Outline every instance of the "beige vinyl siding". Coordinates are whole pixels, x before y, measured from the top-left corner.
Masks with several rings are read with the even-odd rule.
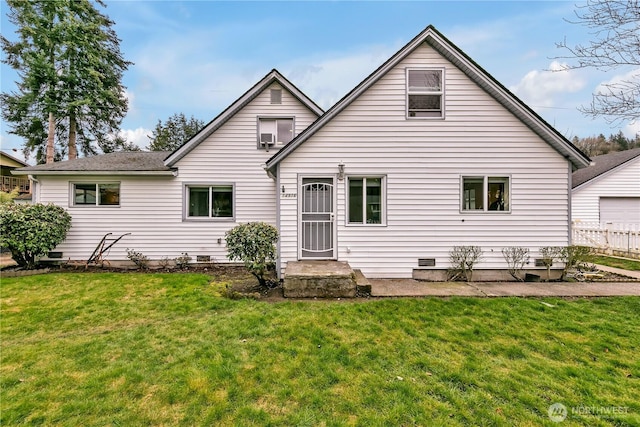
[[[292,189],[296,188],[299,174],[337,174],[337,163],[344,162],[346,176],[386,176],[386,226],[346,226],[345,191],[346,180],[337,182],[338,259],[349,263],[371,277],[410,277],[420,258],[436,258],[436,268],[448,268],[448,251],[455,245],[481,245],[486,255],[477,268],[505,268],[501,250],[505,246],[527,246],[535,257],[540,246],[569,244],[569,166],[567,161],[534,133],[435,51],[423,45],[387,74],[295,151],[280,163],[281,184]],[[405,119],[405,71],[406,67],[445,67],[445,119]],[[509,176],[511,180],[511,213],[460,213],[461,175]],[[292,199],[281,200],[282,256],[284,261],[297,260],[297,205]]]
[[[276,225],[276,184],[263,169],[264,162],[275,153],[273,148],[269,152],[257,149],[257,115],[295,116],[295,133],[299,133],[317,117],[286,90],[282,90],[282,104],[271,105],[269,89],[281,87],[275,83],[268,87],[251,102],[177,163],[178,177],[40,177],[44,202],[52,202],[68,209],[73,218],[72,228],[66,241],[55,250],[64,251],[63,258],[87,259],[104,234],[110,232],[116,235],[131,232],[110,251],[108,260],[126,260],[126,248],[132,248],[155,260],[165,257],[174,258],[185,251],[195,259],[196,255],[208,255],[217,262],[226,262],[225,232],[238,224],[253,221],[263,221]],[[184,219],[185,184],[218,184],[234,184],[235,210],[234,219],[192,220]],[[119,207],[69,207],[70,182],[106,182],[120,181],[121,202]]]
[[[636,158],[606,174],[586,183],[572,191],[572,220],[584,222],[599,222],[599,203],[600,197],[640,197],[640,158]]]

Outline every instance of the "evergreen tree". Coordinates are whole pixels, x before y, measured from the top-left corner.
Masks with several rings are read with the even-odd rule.
[[[192,137],[204,126],[204,122],[191,116],[188,120],[183,113],[176,113],[167,119],[164,123],[159,119],[153,131],[150,144],[148,148],[152,151],[172,151],[178,148]]]
[[[84,155],[95,154],[98,148],[110,143],[127,110],[127,102],[121,81],[123,73],[131,63],[124,60],[119,47],[120,41],[112,27],[114,22],[100,12],[94,5],[106,6],[101,0],[96,0],[95,4],[87,0],[6,0],[10,10],[9,19],[17,28],[18,41],[11,41],[2,36],[0,40],[6,55],[4,61],[18,72],[21,79],[17,84],[17,91],[2,94],[2,115],[11,125],[11,132],[25,138],[25,152],[36,151],[39,163],[44,160],[42,154],[47,153],[46,157],[61,156],[66,153],[70,159],[77,158],[78,146]],[[53,153],[53,137],[58,141],[56,148],[57,153]],[[49,151],[45,147],[48,138],[50,144]]]

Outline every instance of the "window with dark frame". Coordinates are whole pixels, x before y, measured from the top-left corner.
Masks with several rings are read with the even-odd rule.
[[[75,183],[73,186],[73,206],[120,206],[120,183]]]
[[[211,186],[188,186],[187,197],[188,210],[187,216],[191,218],[234,218],[233,204],[233,185],[213,185]]]
[[[408,69],[406,77],[407,79],[407,118],[443,118],[443,97],[444,93],[443,84],[443,69]]]
[[[349,203],[348,208],[348,224],[383,224],[383,209],[383,177],[348,177],[348,199]]]
[[[495,211],[510,211],[510,192],[509,177],[491,176],[464,176],[462,179],[462,194],[461,207],[462,211],[488,212]]]

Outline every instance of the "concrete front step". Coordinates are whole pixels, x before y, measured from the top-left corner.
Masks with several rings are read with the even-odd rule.
[[[347,262],[331,261],[298,261],[287,263],[283,286],[284,297],[291,298],[347,298],[356,296],[356,275]]]

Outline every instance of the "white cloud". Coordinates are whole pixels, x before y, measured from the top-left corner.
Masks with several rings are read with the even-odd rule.
[[[140,127],[136,129],[123,129],[118,132],[118,135],[123,138],[127,141],[133,143],[142,149],[144,149],[148,146],[149,142],[149,138],[148,136],[152,134],[151,130]]]
[[[578,92],[585,87],[586,81],[574,70],[568,70],[566,64],[554,60],[550,65],[548,70],[534,70],[529,72],[521,79],[519,83],[508,88],[532,107],[550,107],[556,105],[559,97],[565,94]]]
[[[640,135],[640,120],[635,120],[637,121],[627,124],[623,130],[622,130],[626,137],[630,138],[634,138],[636,135]]]

